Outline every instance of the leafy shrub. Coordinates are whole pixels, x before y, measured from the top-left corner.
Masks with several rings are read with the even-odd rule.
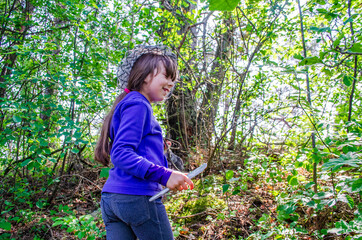
[[[66,229],[67,233],[72,233],[77,237],[80,239],[86,239],[91,240],[100,238],[104,236],[105,236],[106,232],[101,230],[97,224],[99,224],[99,220],[96,220],[93,216],[89,215],[85,215],[78,217],[77,217],[73,215],[69,215],[65,217],[54,217],[53,220],[54,222],[52,226],[54,227],[57,226],[61,226],[62,229]]]

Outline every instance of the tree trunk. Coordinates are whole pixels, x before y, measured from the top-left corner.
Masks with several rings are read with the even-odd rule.
[[[196,107],[195,99],[193,96],[194,92],[189,89],[186,83],[192,79],[188,76],[192,75],[187,68],[179,69],[181,78],[180,82],[174,91],[172,96],[166,101],[167,117],[167,127],[168,125],[167,137],[179,143],[179,148],[173,150],[178,155],[182,155],[187,152],[190,146],[195,146],[195,138],[194,140],[196,125]],[[168,1],[162,1],[163,7],[169,12],[173,13],[174,17],[179,20],[179,22],[183,24],[178,32],[183,38],[176,50],[179,56],[179,61],[183,61],[186,66],[192,65],[194,60],[192,59],[184,59],[179,52],[184,44],[194,52],[197,44],[197,38],[192,38],[190,42],[185,43],[187,35],[191,32],[191,33],[195,34],[196,28],[188,22],[184,15],[176,13],[176,6],[171,6]],[[182,8],[182,12],[190,12],[198,7],[194,4],[189,4],[188,8]],[[165,26],[159,33],[162,37],[164,32],[169,31]]]

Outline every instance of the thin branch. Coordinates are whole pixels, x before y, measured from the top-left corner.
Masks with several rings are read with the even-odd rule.
[[[87,181],[98,188],[98,190],[102,191],[102,188],[97,185],[97,184],[85,177],[79,174],[72,174],[68,175],[64,175],[58,177],[60,178],[67,177],[78,177],[82,179]]]
[[[198,23],[197,23],[187,27],[186,31],[184,33],[183,39],[181,41],[179,47],[177,47],[177,49],[179,52],[186,39],[187,34],[190,29],[199,25],[204,24],[205,24],[204,22],[200,22]]]
[[[303,15],[300,3],[300,0],[297,0],[298,7],[299,11],[300,23],[300,30],[302,39],[303,51],[304,58],[308,57],[307,56],[307,51],[305,43],[304,29],[303,20]],[[310,107],[312,107],[311,96],[310,92],[309,77],[308,68],[307,66],[305,75],[306,77],[307,96],[308,102]],[[314,188],[314,192],[317,192],[318,188],[317,181],[317,162],[314,161],[313,166],[313,180],[315,183]],[[315,148],[316,146],[315,138],[315,134],[316,133],[312,132],[312,147]]]
[[[328,66],[326,67],[332,68],[339,67],[345,60],[351,56],[350,54],[346,56],[341,60],[341,61],[334,65],[330,65],[323,62],[323,65]]]
[[[34,153],[29,156],[23,158],[19,160],[17,160],[11,163],[10,164],[4,171],[3,173],[3,177],[5,177],[10,171],[10,170],[14,168],[15,169],[13,165],[18,164],[16,163],[24,162],[24,161],[29,159],[34,160],[37,155],[38,157],[38,155]],[[48,154],[43,155],[45,156],[50,156],[58,152],[63,150],[65,148],[60,148],[62,149],[58,149]]]
[[[315,124],[309,115],[303,107],[300,101],[300,99],[298,99],[299,106],[301,107],[303,111],[306,115],[308,118],[310,122],[313,126],[313,127],[319,138],[325,147],[327,147],[327,149],[328,149],[330,153],[332,153],[331,149],[329,147],[324,141],[321,136]]]
[[[258,33],[258,32],[255,26],[251,21],[245,14],[241,8],[239,7],[236,8],[242,13],[242,14],[244,18],[246,18],[249,23],[252,27],[255,32]]]
[[[334,50],[342,54],[348,54],[349,56],[352,55],[356,55],[354,56],[361,55],[362,57],[362,53],[358,52],[354,52],[343,50],[337,46]]]

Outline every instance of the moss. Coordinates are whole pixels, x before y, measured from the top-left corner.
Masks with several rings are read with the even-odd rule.
[[[226,203],[223,199],[220,199],[221,188],[220,181],[222,181],[222,177],[208,176],[204,178],[194,181],[195,187],[193,191],[189,191],[179,192],[170,196],[165,204],[166,209],[170,216],[174,217],[174,221],[186,223],[187,222],[197,222],[205,219],[208,215],[207,213],[215,214],[228,207]],[[179,217],[183,217],[205,212],[206,211],[206,213],[190,217],[178,219]]]
[[[213,194],[212,194],[193,199],[187,202],[184,207],[184,214],[189,215],[190,215],[206,211],[207,210],[211,210],[219,211],[227,207],[227,206],[224,200],[220,199]]]

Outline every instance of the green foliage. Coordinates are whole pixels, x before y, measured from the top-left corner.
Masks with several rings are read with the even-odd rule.
[[[188,201],[187,202],[184,207],[184,212],[185,216],[189,215],[203,212],[209,209],[213,209],[214,210],[219,211],[225,208],[226,206],[225,201],[221,200],[222,199],[216,198],[211,194],[210,194],[206,196],[202,196],[192,200]]]
[[[209,0],[209,9],[212,11],[230,11],[234,10],[237,6],[239,4],[240,0]]]
[[[193,223],[209,221],[210,214],[214,215],[214,212],[219,212],[220,218],[222,214],[221,212],[225,210],[227,206],[225,201],[218,196],[221,178],[213,176],[208,176],[195,182],[195,186],[194,190],[170,195],[167,201],[165,201],[165,207],[170,217],[174,232],[174,237],[178,237],[183,232],[187,232],[185,225],[185,223],[193,224]]]
[[[172,200],[169,210],[175,213],[184,205],[183,216],[211,209],[223,209],[229,199],[252,191],[258,187],[252,183],[266,184],[271,197],[279,201],[275,212],[260,214],[255,221],[260,227],[248,239],[292,239],[298,236],[322,238],[328,235],[357,239],[361,231],[360,200],[362,190],[361,169],[362,114],[360,81],[362,46],[360,0],[345,2],[322,0],[307,1],[301,5],[305,41],[301,39],[301,25],[296,2],[276,1],[271,2],[230,0],[190,1],[124,1],[40,0],[27,2],[13,1],[14,7],[6,1],[0,2],[2,30],[0,38],[1,57],[0,96],[0,171],[1,178],[0,227],[5,233],[0,238],[11,238],[11,233],[20,223],[29,224],[48,209],[68,215],[54,216],[54,228],[67,230],[79,238],[102,236],[96,220],[89,216],[78,217],[67,207],[54,208],[55,200],[61,198],[63,188],[74,187],[68,176],[84,173],[87,168],[98,168],[98,164],[94,162],[93,152],[103,117],[118,94],[115,69],[127,50],[138,44],[167,44],[179,55],[180,80],[178,88],[166,109],[163,104],[154,106],[154,112],[165,133],[172,135],[178,143],[177,150],[187,155],[192,148],[214,164],[214,170],[229,163],[228,153],[238,155],[234,168],[227,168],[222,177],[209,176],[197,184],[197,192],[188,193]],[[308,224],[317,217],[334,216],[321,229],[310,231]],[[174,221],[175,235],[179,234],[183,227],[179,221]],[[100,178],[107,178],[109,169],[104,167],[98,172]],[[228,221],[229,215],[223,211],[218,220]],[[311,133],[316,135],[316,146],[311,145]],[[306,73],[309,77],[310,93],[306,87]],[[316,182],[311,176],[316,165]],[[187,163],[192,167],[195,162],[190,158]],[[305,214],[306,209],[312,209],[312,215]],[[344,209],[345,215],[339,214],[337,209]],[[348,215],[357,209],[359,214]],[[305,58],[303,45],[307,45]],[[169,124],[172,117],[175,124]]]
[[[109,172],[110,168],[102,168],[101,172],[100,173],[100,177],[103,178],[108,178],[109,174]]]
[[[358,154],[354,152],[348,152],[345,154],[340,154],[342,155],[338,158],[334,158],[323,164],[323,168],[326,170],[331,170],[332,172],[336,172],[342,170],[348,170],[352,168],[350,167],[358,169],[361,167],[362,163],[360,154]]]
[[[79,239],[91,239],[89,240],[102,238],[106,233],[97,226],[97,222],[101,221],[99,220],[95,221],[95,218],[90,215],[84,215],[80,217],[77,217],[73,215],[69,215],[65,217],[53,217],[52,219],[54,222],[52,226],[53,227],[60,226],[65,229],[69,233],[71,233]]]
[[[5,220],[6,219],[1,219],[0,226],[0,228],[4,230],[9,231],[11,230],[11,223]]]
[[[328,233],[330,233],[338,235],[349,235],[344,239],[349,239],[347,240],[354,239],[361,239],[362,235],[362,218],[360,212],[352,222],[351,220],[348,224],[346,221],[342,220],[335,223],[335,228],[330,229],[329,228]]]

